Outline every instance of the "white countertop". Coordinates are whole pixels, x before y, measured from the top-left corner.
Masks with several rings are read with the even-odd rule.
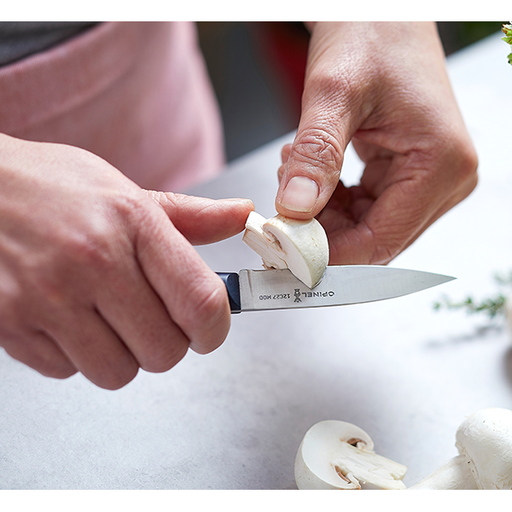
[[[113,392],[97,388],[80,375],[62,381],[45,378],[0,352],[0,489],[294,489],[293,460],[302,437],[312,424],[325,419],[339,419],[355,423],[371,434],[377,452],[409,467],[404,483],[411,486],[457,452],[454,445],[455,430],[466,415],[491,406],[512,408],[512,338],[505,329],[486,328],[487,319],[456,312],[433,312],[432,303],[445,293],[458,300],[468,293],[480,298],[495,292],[494,272],[512,270],[512,184],[510,124],[505,135],[512,85],[512,68],[505,59],[509,49],[497,34],[449,58],[449,70],[456,96],[480,157],[480,182],[474,194],[439,220],[390,265],[455,275],[457,281],[407,297],[365,305],[308,310],[243,313],[232,317],[232,330],[223,346],[206,357],[190,352],[174,369],[164,374],[141,373],[126,388]],[[273,216],[280,148],[291,134],[233,163],[222,177],[192,191],[210,197],[242,196],[253,199],[259,214]],[[197,249],[215,271],[237,271],[242,268],[260,268],[260,259],[237,238]],[[362,166],[351,151],[344,166],[343,180],[355,180]]]

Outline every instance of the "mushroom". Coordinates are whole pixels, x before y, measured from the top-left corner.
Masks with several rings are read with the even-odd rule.
[[[456,446],[460,454],[451,459],[430,475],[420,482],[408,489],[481,489],[485,490],[496,489],[512,490],[512,411],[499,408],[487,408],[472,414],[463,421],[456,432]]]
[[[377,454],[373,451],[374,445],[372,440],[366,432],[355,425],[343,421],[327,420],[316,424],[308,430],[298,450],[295,462],[295,480],[299,489],[342,489],[351,490],[365,488],[375,488],[395,490],[406,489],[402,480],[408,468]]]
[[[265,268],[288,269],[309,288],[314,288],[322,278],[329,259],[329,249],[327,237],[323,228],[316,219],[304,220],[290,219],[279,214],[274,217],[267,219],[255,212],[251,212],[247,220],[243,240],[247,245],[261,256]]]
[[[505,315],[506,325],[508,329],[508,333],[512,335],[512,295],[508,295],[506,298],[505,303]]]

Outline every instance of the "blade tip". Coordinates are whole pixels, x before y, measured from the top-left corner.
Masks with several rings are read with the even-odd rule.
[[[437,284],[444,284],[457,279],[456,277],[452,276],[444,275],[439,276],[443,279]]]

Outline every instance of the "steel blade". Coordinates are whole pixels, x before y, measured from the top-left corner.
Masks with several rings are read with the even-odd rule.
[[[240,282],[241,310],[248,311],[334,306],[364,303],[399,297],[426,289],[456,279],[449,276],[420,271],[373,265],[350,265],[346,266],[328,266],[320,283],[315,288],[310,289],[300,281],[288,270],[241,270],[239,274]]]

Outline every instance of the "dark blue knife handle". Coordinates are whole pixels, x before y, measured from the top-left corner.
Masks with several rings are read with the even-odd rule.
[[[241,311],[240,289],[239,284],[239,276],[237,273],[221,272],[216,272],[223,281],[226,287],[230,303],[231,313],[240,313]]]

